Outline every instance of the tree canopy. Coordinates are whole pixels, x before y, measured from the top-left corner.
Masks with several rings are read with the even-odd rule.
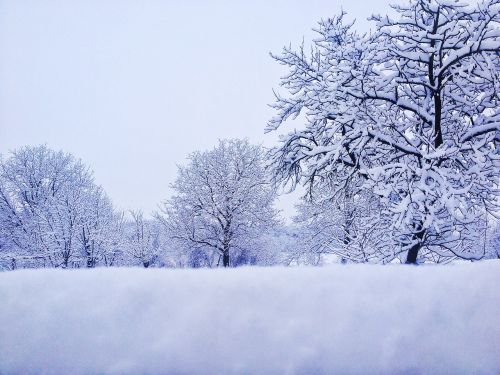
[[[312,193],[327,185],[333,186],[330,200],[350,187],[376,193],[391,218],[392,238],[407,255],[407,262],[415,264],[418,256],[435,253],[441,256],[479,259],[484,255],[473,244],[482,232],[487,215],[497,215],[499,194],[499,94],[500,6],[498,1],[490,0],[471,5],[445,0],[412,0],[405,4],[394,6],[395,17],[373,15],[375,32],[361,35],[354,30],[354,23],[346,22],[344,13],[320,22],[309,53],[303,43],[297,50],[287,46],[275,59],[288,68],[273,106],[278,114],[268,122],[267,131],[277,130],[290,118],[300,119],[305,126],[287,134],[274,152],[275,178],[280,183],[304,183]]]

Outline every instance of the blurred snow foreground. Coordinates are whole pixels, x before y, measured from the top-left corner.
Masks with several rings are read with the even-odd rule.
[[[26,270],[0,274],[0,374],[9,374],[348,374],[382,373],[387,374],[459,374],[476,373],[491,374],[500,372],[500,261],[485,261],[476,263],[441,266],[399,266],[341,265],[318,268],[252,268],[204,270],[130,269],[58,270]]]

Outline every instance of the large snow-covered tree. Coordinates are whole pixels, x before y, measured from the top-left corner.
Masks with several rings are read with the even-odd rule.
[[[259,245],[259,237],[271,229],[276,222],[277,213],[273,206],[275,193],[267,177],[264,167],[264,154],[261,147],[252,145],[246,140],[220,140],[218,146],[211,150],[202,152],[195,152],[190,155],[188,166],[179,167],[177,180],[172,186],[175,192],[174,196],[163,205],[162,212],[157,215],[173,239],[188,252],[204,252],[209,259],[213,254],[218,258],[217,265],[222,257],[223,266],[235,265],[234,258],[247,258]]]
[[[406,252],[406,262],[411,263],[428,256],[480,259],[484,254],[472,245],[484,233],[487,216],[498,214],[500,162],[498,133],[500,128],[499,93],[500,6],[498,0],[488,0],[472,5],[450,0],[412,0],[402,5],[394,6],[395,17],[373,15],[374,33],[360,35],[354,30],[353,23],[345,23],[345,14],[319,22],[318,38],[313,41],[310,55],[303,45],[296,50],[289,47],[273,57],[290,70],[282,79],[283,92],[277,93],[274,107],[278,114],[267,124],[269,132],[278,128],[291,117],[304,122],[304,127],[285,135],[274,153],[275,177],[280,182],[305,183],[313,193],[326,184],[336,186],[328,200],[336,194],[342,194],[353,180],[362,181],[359,190],[379,195],[384,210],[391,218],[391,231],[401,250]]]
[[[93,267],[109,248],[116,245],[113,241],[111,226],[115,215],[111,204],[101,188],[95,185],[90,170],[70,154],[54,151],[44,146],[21,148],[12,152],[9,157],[0,159],[0,235],[4,240],[1,257],[28,267],[61,267],[82,266]]]

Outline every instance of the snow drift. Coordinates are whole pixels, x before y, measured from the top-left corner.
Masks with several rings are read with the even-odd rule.
[[[131,269],[59,270],[27,270],[0,274],[0,374],[9,374],[325,374],[402,373],[409,374],[500,373],[500,261],[442,266],[383,266],[353,265],[316,268],[252,268],[205,270]]]

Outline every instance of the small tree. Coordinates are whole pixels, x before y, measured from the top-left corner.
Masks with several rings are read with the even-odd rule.
[[[357,191],[352,187],[343,189],[344,194],[336,194],[330,190],[326,189],[302,200],[301,204],[297,206],[298,214],[294,219],[300,233],[302,246],[311,253],[320,256],[324,254],[335,254],[340,261],[386,263],[391,261],[399,255],[396,244],[390,234],[390,220],[381,210],[380,199],[374,194],[367,191]]]
[[[131,220],[128,224],[126,239],[126,246],[127,252],[135,261],[139,261],[144,268],[147,268],[154,264],[158,256],[158,231],[154,223],[150,220],[145,220],[142,211],[130,211]]]
[[[111,202],[101,187],[94,187],[88,191],[86,203],[81,224],[81,229],[78,238],[83,252],[83,256],[86,260],[86,267],[92,268],[101,262],[104,266],[112,264],[124,233],[121,227],[121,214],[115,212]]]
[[[263,165],[263,152],[261,147],[251,145],[245,140],[222,140],[214,150],[193,153],[189,157],[189,164],[185,167],[179,167],[178,178],[172,186],[176,194],[163,205],[162,212],[156,216],[164,225],[170,235],[180,246],[189,251],[215,252],[222,260],[222,266],[227,267],[231,264],[230,255],[237,250],[244,252],[254,247],[259,236],[265,233],[275,224],[277,213],[273,207],[275,193],[268,180]]]
[[[498,214],[500,163],[497,132],[500,128],[499,95],[500,3],[496,0],[489,0],[473,6],[457,2],[434,0],[412,0],[407,4],[394,7],[397,17],[374,16],[375,33],[359,36],[344,20],[344,14],[320,22],[310,56],[306,54],[303,46],[296,51],[288,47],[275,59],[291,70],[282,80],[282,85],[288,92],[286,96],[278,95],[274,107],[279,113],[269,123],[268,130],[275,130],[291,117],[306,115],[305,129],[288,134],[273,154],[278,182],[304,182],[312,193],[332,183],[340,195],[354,180],[361,181],[360,189],[372,192],[379,196],[385,212],[391,217],[393,237],[407,254],[406,261],[411,264],[428,255],[451,258],[480,259],[485,253],[470,245],[480,239],[487,216]]]

